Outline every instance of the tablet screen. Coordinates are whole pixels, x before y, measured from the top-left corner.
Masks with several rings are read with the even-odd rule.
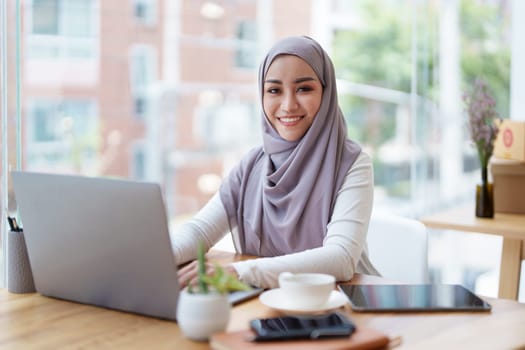
[[[231,305],[236,305],[243,302],[253,298],[257,296],[265,290],[261,288],[253,288],[247,291],[238,291],[230,292],[228,296],[228,299]]]
[[[347,295],[354,311],[383,311],[387,312],[400,311],[485,311],[489,311],[492,306],[461,285],[447,284],[429,284],[415,285],[405,284],[403,285],[339,285],[340,290]]]

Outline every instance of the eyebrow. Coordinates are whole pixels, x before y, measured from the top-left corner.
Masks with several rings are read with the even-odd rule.
[[[310,81],[315,81],[316,79],[312,77],[302,77],[295,80],[294,79],[294,83],[300,83]],[[277,79],[268,79],[264,81],[266,82],[264,83],[269,83],[282,84],[282,81]]]

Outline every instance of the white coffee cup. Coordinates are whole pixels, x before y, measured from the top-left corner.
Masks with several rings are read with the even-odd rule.
[[[296,273],[284,272],[279,275],[279,286],[287,303],[287,306],[291,308],[315,308],[324,305],[328,300],[335,287],[335,277],[329,274],[315,273]]]

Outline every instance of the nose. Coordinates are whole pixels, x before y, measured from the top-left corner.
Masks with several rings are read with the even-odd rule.
[[[283,100],[281,102],[281,109],[285,112],[290,112],[295,110],[298,106],[298,102],[296,97],[295,94],[291,93],[287,93],[283,96]]]

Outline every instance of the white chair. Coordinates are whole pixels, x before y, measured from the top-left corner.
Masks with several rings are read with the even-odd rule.
[[[429,283],[428,268],[428,237],[425,225],[419,221],[392,214],[373,211],[370,222],[367,239],[370,259],[372,263],[381,274],[386,278],[393,281],[411,283]]]

